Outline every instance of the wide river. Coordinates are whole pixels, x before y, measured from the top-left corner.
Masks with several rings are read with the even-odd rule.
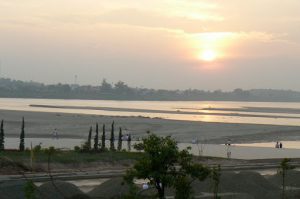
[[[277,125],[287,125],[300,126],[300,103],[264,102],[235,102],[213,101],[127,101],[97,100],[75,100],[41,99],[26,99],[4,98],[0,98],[0,109],[5,110],[44,112],[74,113],[79,114],[90,114],[116,116],[139,116],[155,118],[161,118],[173,120],[199,121],[210,122],[237,123],[272,124]]]

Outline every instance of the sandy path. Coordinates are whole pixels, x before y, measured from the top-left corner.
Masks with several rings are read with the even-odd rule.
[[[262,142],[278,140],[291,140],[300,139],[300,127],[294,126],[261,125],[259,124],[236,124],[220,123],[198,122],[181,121],[135,117],[116,117],[78,114],[58,113],[29,112],[23,111],[16,111],[0,110],[0,119],[5,119],[5,134],[9,137],[15,137],[19,136],[21,124],[21,119],[24,115],[26,122],[26,133],[28,137],[50,137],[54,129],[57,128],[61,137],[82,138],[87,137],[89,127],[94,126],[98,122],[100,126],[105,123],[107,127],[107,134],[110,130],[110,123],[115,120],[116,128],[121,127],[124,129],[123,133],[130,133],[135,137],[145,136],[148,130],[160,135],[171,135],[180,142],[189,142],[194,138],[198,138],[202,140],[206,140],[207,143],[223,143],[227,138],[231,138],[235,142],[253,142],[260,141]]]

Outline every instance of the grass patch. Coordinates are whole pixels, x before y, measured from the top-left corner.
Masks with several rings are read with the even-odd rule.
[[[82,163],[103,162],[107,162],[112,163],[127,160],[138,160],[142,155],[142,153],[132,152],[113,152],[89,153],[84,153],[72,151],[56,151],[51,157],[51,163],[58,163],[67,164]],[[30,160],[30,151],[19,152],[17,151],[6,151],[0,153],[0,160],[6,160],[8,159],[14,162],[21,162],[25,164],[29,164]],[[48,154],[43,151],[34,153],[34,163],[47,163],[48,159]]]

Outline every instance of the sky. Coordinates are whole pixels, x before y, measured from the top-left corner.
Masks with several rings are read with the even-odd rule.
[[[110,82],[124,81],[129,85],[135,87],[173,89],[186,89],[191,88],[209,90],[231,90],[237,88],[248,89],[261,88],[284,89],[300,90],[300,0],[294,0],[150,0],[71,0],[0,0],[0,46],[1,76],[27,81],[31,80],[47,83],[74,83],[74,76],[78,76],[78,84],[99,85],[104,77]]]

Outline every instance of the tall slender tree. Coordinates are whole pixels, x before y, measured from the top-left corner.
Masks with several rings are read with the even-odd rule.
[[[103,124],[102,138],[101,149],[103,151],[104,151],[106,147],[105,143],[106,139],[106,135],[104,134],[106,134],[105,129],[105,124]]]
[[[110,146],[110,150],[113,151],[115,150],[114,140],[115,142],[114,133],[114,120],[111,126],[111,131]]]
[[[5,142],[4,127],[4,122],[2,119],[0,129],[0,151],[4,151],[5,147],[4,146]]]
[[[98,137],[99,133],[98,128],[98,122],[96,125],[96,132],[94,140],[94,150],[97,151],[98,151],[99,141]]]
[[[122,149],[122,129],[120,126],[119,131],[118,144],[118,151],[121,151]]]
[[[87,145],[88,150],[91,150],[92,146],[91,140],[92,138],[92,127],[90,127],[88,138]]]
[[[20,138],[19,151],[24,151],[25,149],[25,125],[24,116],[22,119],[22,124]]]

